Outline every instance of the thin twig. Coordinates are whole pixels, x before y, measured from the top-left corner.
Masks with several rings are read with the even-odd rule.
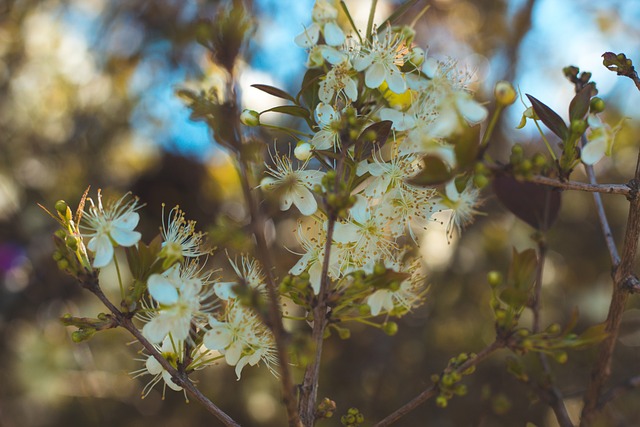
[[[129,317],[116,308],[101,290],[96,275],[84,277],[81,282],[83,286],[97,296],[113,315],[118,325],[122,327],[131,333],[145,349],[172,377],[172,381],[177,385],[183,388],[190,395],[204,406],[206,410],[212,414],[222,422],[225,426],[232,427],[239,427],[239,424],[207,398],[193,383],[189,378],[187,373],[177,369],[171,365],[154,346],[142,334]]]
[[[626,392],[640,387],[640,375],[629,378],[620,384],[614,387],[602,395],[598,403],[598,409],[601,409],[613,400],[619,397]]]
[[[630,187],[626,184],[598,184],[594,182],[586,183],[575,181],[561,181],[557,179],[543,176],[541,175],[534,175],[526,180],[531,182],[569,190],[575,190],[594,193],[616,194],[628,196],[632,191]]]
[[[302,427],[294,394],[294,389],[288,354],[286,333],[282,321],[277,288],[273,274],[273,263],[264,232],[265,222],[259,209],[248,181],[248,167],[244,159],[239,158],[240,179],[246,204],[249,210],[251,228],[256,241],[258,259],[262,264],[267,278],[266,285],[269,301],[268,325],[273,333],[280,367],[280,375],[283,391],[283,399],[288,414],[290,427]]]
[[[606,215],[601,197],[599,193],[594,193],[593,195],[596,206],[597,213],[607,247],[610,255],[612,266],[614,269],[620,264],[620,257],[617,250],[617,246],[614,240],[612,232]],[[592,185],[597,185],[596,177],[594,169],[592,165],[585,165],[585,169],[589,180]],[[626,197],[630,197],[632,190],[630,186],[626,185],[629,191]],[[582,138],[582,144],[584,145],[586,138],[584,135]]]
[[[301,388],[300,403],[299,411],[303,421],[306,426],[313,426],[315,422],[315,412],[319,382],[319,376],[324,336],[324,332],[326,327],[328,308],[326,302],[327,294],[330,282],[328,274],[335,226],[337,218],[336,213],[329,210],[326,238],[324,250],[324,257],[322,267],[320,289],[318,293],[317,303],[314,309],[312,337],[311,338],[314,348],[314,356],[312,362],[306,367]],[[339,188],[339,184],[342,178],[344,166],[344,156],[338,160],[336,171],[335,188]]]
[[[546,383],[534,388],[540,396],[552,409],[560,426],[563,427],[573,427],[573,423],[569,417],[562,394],[558,388],[554,383],[551,368],[548,362],[547,356],[543,353],[538,353],[539,358],[546,378]],[[541,294],[542,288],[542,282],[547,250],[546,244],[543,236],[538,238],[538,262],[536,272],[536,278],[533,301],[531,307],[533,315],[532,333],[538,333],[540,329]]]
[[[437,384],[436,384],[423,391],[409,402],[398,409],[381,421],[375,424],[374,427],[385,427],[392,424],[428,400],[436,395],[439,391]],[[468,360],[457,368],[455,372],[461,373],[474,366],[485,359],[494,352],[499,349],[505,347],[504,341],[496,339],[496,340],[482,350],[474,357]]]
[[[603,388],[610,375],[611,363],[623,314],[627,300],[630,294],[629,285],[630,281],[636,283],[637,279],[633,274],[633,265],[638,247],[638,240],[640,236],[640,198],[636,195],[640,176],[640,153],[639,151],[634,179],[631,184],[634,190],[630,196],[631,198],[623,247],[620,261],[613,273],[613,293],[605,326],[606,337],[601,344],[598,356],[591,373],[590,382],[584,397],[584,406],[582,411],[580,427],[586,427],[591,425],[598,409],[599,398]]]

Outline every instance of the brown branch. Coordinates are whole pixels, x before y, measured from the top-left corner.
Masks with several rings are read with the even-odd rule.
[[[640,198],[636,195],[640,178],[640,154],[639,152],[634,179],[631,184],[633,191],[630,195],[631,200],[620,262],[614,270],[613,275],[613,293],[605,326],[605,330],[608,334],[601,344],[598,356],[591,373],[590,383],[585,394],[580,426],[586,427],[591,425],[598,409],[598,402],[603,388],[610,375],[611,362],[623,314],[628,297],[631,293],[629,284],[637,285],[637,279],[633,273],[633,264],[637,251],[640,234]]]
[[[534,388],[541,398],[544,401],[552,408],[558,422],[561,427],[573,427],[573,423],[569,417],[562,394],[554,383],[550,365],[549,365],[547,356],[543,353],[538,353],[539,359],[546,377],[547,383]],[[542,281],[547,250],[546,244],[542,235],[538,240],[538,263],[536,271],[536,275],[533,301],[531,305],[531,309],[533,313],[533,319],[532,332],[537,333],[540,329],[541,293],[542,287]]]
[[[232,427],[241,427],[232,418],[218,407],[201,392],[189,378],[187,373],[172,366],[153,345],[144,337],[140,331],[133,323],[130,317],[119,310],[111,302],[102,291],[99,285],[97,275],[93,273],[94,274],[79,278],[82,285],[99,298],[112,314],[117,324],[131,333],[152,357],[153,356],[164,369],[171,374],[173,382],[188,392],[192,397],[203,405],[205,409],[221,421],[225,426]]]
[[[410,401],[376,424],[372,427],[385,427],[394,423],[405,415],[409,413],[428,400],[433,397],[439,392],[439,388],[437,384],[435,384],[425,390]],[[497,350],[505,347],[505,341],[497,339],[495,341],[483,349],[474,357],[468,360],[457,368],[455,372],[461,373],[470,368],[475,366]]]
[[[326,299],[330,281],[328,276],[333,237],[337,216],[335,212],[328,208],[328,221],[321,277],[320,289],[318,295],[317,303],[314,309],[314,321],[311,340],[314,346],[314,357],[311,363],[306,367],[302,384],[299,405],[299,410],[305,426],[313,426],[315,422],[315,416],[320,367],[324,337],[324,333],[327,323],[327,316],[328,310]],[[338,162],[336,169],[335,188],[340,188],[339,184],[341,181],[344,168],[344,150]]]
[[[605,241],[610,255],[612,266],[614,269],[620,264],[620,257],[617,250],[617,246],[613,238],[613,235],[606,215],[601,197],[599,193],[594,193],[593,195],[597,213]],[[594,169],[592,165],[585,165],[585,169],[590,182],[593,185],[597,185],[597,183]],[[632,189],[630,185],[625,185],[629,191],[626,197],[630,197],[632,193]],[[584,145],[586,141],[586,137],[582,136],[582,144]]]
[[[620,384],[614,387],[602,395],[598,403],[598,408],[599,410],[603,408],[610,402],[615,399],[619,397],[626,392],[640,387],[640,375],[629,378]]]
[[[244,159],[240,155],[239,166],[240,179],[246,204],[249,210],[251,228],[256,241],[258,259],[262,263],[267,279],[266,285],[269,301],[268,324],[274,336],[279,364],[284,403],[288,413],[289,427],[302,427],[296,402],[287,348],[287,338],[282,320],[276,284],[272,269],[274,265],[265,236],[265,221],[254,197],[248,181],[248,167]]]
[[[538,175],[525,179],[530,182],[541,184],[563,189],[581,191],[595,193],[616,194],[628,196],[632,193],[632,189],[626,184],[598,184],[594,182],[586,183],[575,181],[561,181],[557,179]]]

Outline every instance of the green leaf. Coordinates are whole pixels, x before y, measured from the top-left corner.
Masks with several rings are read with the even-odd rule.
[[[250,86],[276,97],[291,101],[291,102],[296,103],[295,98],[283,90],[268,85],[260,84],[254,84]]]
[[[585,117],[589,110],[591,95],[593,89],[591,85],[586,85],[575,95],[570,104],[569,109],[569,113],[570,121],[577,120],[581,120]]]
[[[400,17],[406,13],[409,8],[418,2],[418,0],[407,0],[406,2],[397,7],[393,13],[381,24],[377,27],[384,29],[389,24],[394,25]]]
[[[359,160],[363,160],[369,157],[374,149],[379,150],[386,142],[390,134],[393,122],[387,120],[377,122],[369,126],[362,131],[356,142],[356,154],[355,158]],[[375,135],[372,138],[372,133]]]
[[[458,170],[460,172],[466,171],[472,168],[475,164],[477,159],[480,143],[480,124],[466,129],[459,137],[450,141],[454,146],[454,151],[456,158]]]
[[[446,162],[438,156],[431,155],[427,155],[422,159],[423,167],[416,175],[406,180],[409,184],[421,187],[429,187],[442,184],[453,178],[454,172]]]
[[[532,106],[537,115],[540,119],[550,130],[564,141],[568,138],[570,132],[566,124],[558,114],[549,107],[531,95],[526,95],[532,104]]]
[[[519,252],[513,248],[513,257],[508,276],[508,283],[513,286],[516,290],[520,290],[528,292],[532,287],[535,280],[536,273],[536,269],[538,262],[536,251],[533,249],[529,249]]]
[[[286,114],[291,116],[298,117],[305,119],[311,128],[314,124],[311,118],[311,114],[306,108],[295,105],[288,105],[286,106],[277,106],[261,112],[261,114],[267,112],[272,112]]]
[[[594,325],[585,330],[576,340],[576,346],[573,348],[580,348],[599,343],[605,339],[609,334],[606,330],[606,326],[605,322],[600,324]]]
[[[313,112],[319,101],[318,94],[320,77],[324,75],[324,71],[317,69],[309,69],[304,75],[300,91],[296,97],[297,100],[296,104],[300,104],[300,99],[302,99],[308,108]]]
[[[507,304],[513,308],[518,309],[524,307],[529,299],[529,292],[521,289],[510,288],[506,288],[501,292],[499,296],[502,301]]]

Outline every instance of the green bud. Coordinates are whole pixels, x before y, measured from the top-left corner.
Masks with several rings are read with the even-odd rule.
[[[71,336],[73,342],[78,343],[85,341],[91,338],[96,332],[97,331],[93,328],[83,328],[73,332]]]
[[[65,216],[67,211],[68,207],[67,203],[63,200],[58,200],[55,204],[55,208],[57,212],[61,214],[63,216]]]
[[[394,336],[398,331],[398,326],[397,322],[389,321],[384,323],[382,328],[383,328],[384,333],[388,335],[389,336]]]
[[[443,396],[441,395],[436,398],[436,405],[441,408],[446,408],[448,403],[448,400]]]
[[[524,172],[529,172],[531,171],[533,166],[531,160],[527,159],[525,159],[521,162],[520,167],[521,171]]]
[[[494,270],[490,271],[487,275],[487,280],[491,287],[495,287],[500,285],[501,283],[502,285],[503,278],[502,273],[498,271]]]
[[[498,104],[502,106],[507,106],[512,104],[516,101],[517,97],[517,93],[510,82],[506,81],[499,81],[496,85],[494,91],[494,95]]]
[[[63,254],[59,251],[57,250],[53,252],[52,258],[56,261],[61,261],[59,260],[63,259]]]
[[[487,186],[489,182],[489,180],[487,176],[482,174],[476,174],[475,176],[474,174],[473,182],[475,186],[479,189],[481,189]]]
[[[591,99],[590,104],[590,112],[595,113],[601,113],[605,108],[605,101],[598,97],[595,97]]]
[[[468,390],[466,385],[462,384],[457,384],[454,389],[454,393],[459,396],[462,396],[466,395]]]
[[[68,269],[69,267],[69,263],[66,259],[62,259],[58,261],[57,260],[57,265],[58,269],[64,271]]]
[[[260,125],[260,115],[257,111],[246,109],[241,112],[240,118],[240,122],[245,125],[251,127]]]
[[[533,165],[538,169],[540,169],[547,165],[547,161],[546,157],[542,154],[540,153],[536,153],[533,157]]]
[[[373,270],[374,275],[381,276],[385,274],[386,272],[386,267],[381,263],[376,263]]]
[[[337,328],[340,339],[345,340],[350,338],[351,333],[349,329],[345,328]]]
[[[58,238],[63,240],[66,238],[67,234],[67,232],[63,229],[59,229],[54,232],[54,236],[58,237]]]
[[[558,363],[563,364],[567,362],[568,360],[568,356],[566,352],[562,351],[554,354],[554,358]]]
[[[578,119],[576,119],[571,121],[571,132],[576,133],[574,134],[582,135],[586,130],[588,126],[587,122],[584,120]]]
[[[559,324],[555,323],[553,323],[546,328],[546,332],[550,334],[557,334],[561,331],[561,327]]]
[[[78,246],[78,241],[76,237],[71,235],[67,235],[65,239],[65,242],[67,246],[68,247],[72,250],[76,250]]]

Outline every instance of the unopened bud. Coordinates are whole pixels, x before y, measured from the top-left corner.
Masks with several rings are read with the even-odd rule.
[[[294,154],[297,159],[301,161],[305,161],[309,159],[311,157],[312,153],[312,147],[309,143],[300,141],[294,150]]]
[[[496,99],[497,103],[503,106],[507,106],[512,104],[516,101],[517,97],[517,93],[511,83],[507,81],[499,81],[496,85],[494,91],[494,95]]]
[[[57,212],[64,216],[66,213],[68,205],[67,204],[64,200],[58,200],[55,204],[55,208]]]
[[[410,62],[416,66],[417,67],[419,67],[424,63],[425,59],[425,54],[424,50],[418,47],[416,47],[411,51],[410,58]]]
[[[588,126],[587,122],[585,120],[577,119],[576,119],[571,121],[571,131],[576,134],[581,135],[585,132]]]
[[[390,321],[383,324],[383,332],[389,336],[394,336],[398,331],[398,324],[395,322]]]
[[[240,118],[241,123],[247,126],[256,126],[260,125],[260,117],[259,113],[253,110],[246,109],[241,113]]]
[[[593,113],[599,113],[605,110],[605,103],[602,99],[598,97],[595,97],[591,99],[590,104],[590,111]]]

